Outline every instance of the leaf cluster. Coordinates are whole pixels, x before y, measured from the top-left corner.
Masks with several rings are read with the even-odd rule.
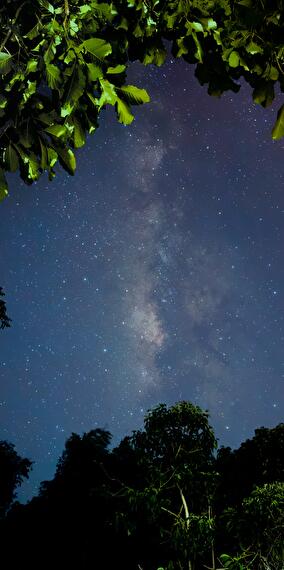
[[[8,0],[0,11],[0,199],[8,194],[5,172],[19,170],[24,181],[29,185],[47,170],[50,180],[55,176],[54,166],[59,162],[69,174],[74,174],[76,166],[74,150],[85,144],[86,136],[97,130],[100,111],[108,105],[114,106],[119,122],[127,126],[134,119],[130,106],[150,101],[146,90],[125,83],[128,62],[139,60],[144,64],[162,65],[166,58],[165,39],[171,42],[173,57],[182,57],[188,62],[196,65],[196,76],[201,84],[208,84],[208,94],[219,96],[228,88],[236,92],[240,89],[239,79],[243,76],[253,89],[253,100],[265,107],[273,103],[275,83],[284,91],[283,1],[262,0],[105,0]],[[284,135],[284,106],[279,111],[272,135],[275,140]]]

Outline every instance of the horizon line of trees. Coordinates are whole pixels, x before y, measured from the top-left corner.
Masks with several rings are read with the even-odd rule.
[[[0,440],[0,530],[2,541],[0,560],[4,567],[55,568],[146,570],[259,570],[284,570],[284,422],[273,428],[259,427],[252,438],[245,441],[235,450],[222,446],[218,448],[214,432],[208,421],[209,413],[187,401],[181,401],[170,407],[162,403],[147,412],[143,428],[123,438],[117,447],[109,449],[111,435],[108,430],[97,428],[81,435],[73,433],[67,440],[52,480],[42,482],[38,494],[25,505],[15,501],[17,488],[29,474],[32,464],[31,460],[19,457],[12,444]]]

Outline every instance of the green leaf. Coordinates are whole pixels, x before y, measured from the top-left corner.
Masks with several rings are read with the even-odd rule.
[[[5,96],[4,98],[4,96],[0,94],[0,109],[4,109],[6,106],[8,101],[7,100]]]
[[[70,35],[74,37],[79,30],[79,28],[75,17],[71,18],[69,23]]]
[[[98,79],[103,77],[103,72],[101,67],[92,63],[88,63],[87,65],[88,73],[88,77],[89,81],[94,82]]]
[[[68,116],[72,113],[73,109],[73,105],[69,102],[66,102],[61,109],[60,114],[61,117],[64,118]]]
[[[114,105],[117,99],[117,94],[115,90],[115,86],[107,80],[100,79],[100,84],[103,92],[99,100],[99,107],[101,108],[104,104],[108,103],[112,105]]]
[[[190,22],[190,25],[191,29],[195,30],[197,32],[203,32],[203,27],[201,23],[199,22]]]
[[[138,38],[143,36],[143,32],[140,26],[138,25],[140,24],[137,24],[133,32],[134,37]]]
[[[58,138],[60,139],[65,137],[66,133],[66,129],[64,125],[56,124],[54,124],[44,129],[44,131],[56,138]]]
[[[273,102],[275,94],[274,93],[274,87],[273,82],[269,81],[271,82],[263,82],[253,90],[253,101],[258,104],[260,104],[265,108],[267,107]]]
[[[228,64],[229,62],[230,67],[234,67],[232,68],[238,67],[240,59],[239,56],[238,52],[234,51],[233,50],[230,54]]]
[[[80,47],[82,47],[88,52],[101,61],[108,55],[112,52],[112,48],[110,44],[104,40],[103,40],[99,38],[92,38],[86,40],[82,43]]]
[[[246,51],[251,54],[253,55],[257,53],[263,53],[263,48],[255,42],[251,41],[246,47]]]
[[[45,170],[48,168],[49,164],[48,155],[48,151],[45,141],[44,142],[40,136],[39,138],[41,155],[40,166],[43,169],[41,170]]]
[[[81,6],[80,7],[80,15],[84,15],[83,16],[89,12],[93,10],[92,9],[90,5],[85,4]]]
[[[26,73],[32,73],[37,71],[38,64],[38,60],[36,59],[32,59],[28,61],[26,69]]]
[[[186,54],[188,53],[188,49],[184,44],[184,37],[180,37],[182,38],[178,38],[176,43],[177,43],[178,48],[179,48],[177,52],[176,57],[180,57],[184,54]]]
[[[98,106],[98,99],[93,96],[92,93],[88,92],[87,91],[87,96],[88,96],[90,100],[97,109]]]
[[[20,144],[19,146],[18,143],[15,147],[24,165],[27,170],[27,178],[30,183],[38,179],[39,177],[39,165],[38,160],[35,154],[27,149],[23,149]]]
[[[66,55],[64,53],[64,61],[67,65],[72,62],[76,59],[76,51],[78,51],[73,49],[75,48],[69,48],[71,49],[67,50]],[[63,56],[60,56],[59,59],[62,59],[63,57]]]
[[[11,143],[10,143],[5,150],[4,154],[5,166],[6,164],[8,170],[12,172],[14,172],[18,169],[19,165],[19,162],[18,155],[15,149]]]
[[[54,14],[54,10],[55,11],[53,6],[47,1],[49,0],[38,0],[39,4],[48,11],[53,14]]]
[[[113,16],[118,14],[114,6],[107,3],[100,3],[96,1],[92,1],[92,10],[94,10],[99,18],[105,19],[109,21],[112,21]]]
[[[217,22],[212,18],[208,18],[207,20],[203,19],[202,20],[203,26],[204,26],[206,30],[210,31],[211,30],[216,30],[217,28]]]
[[[25,79],[25,75],[23,73],[19,72],[14,75],[5,88],[6,93],[7,92],[11,91],[12,88],[16,82],[19,82],[24,80]]]
[[[41,48],[45,43],[46,45],[46,41],[45,38],[43,39],[30,51],[35,52],[39,52]]]
[[[117,100],[116,105],[116,109],[119,122],[125,125],[131,124],[134,119],[134,117],[131,112],[130,109],[129,105],[118,97]]]
[[[75,64],[73,68],[73,71],[69,80],[66,87],[64,97],[65,102],[61,110],[61,116],[63,117],[68,116],[72,112],[78,101],[83,94],[85,89],[86,79],[81,67]]]
[[[284,136],[284,105],[282,105],[278,112],[277,117],[277,119],[274,126],[272,130],[272,139],[274,140],[278,140]]]
[[[203,54],[201,45],[197,36],[196,32],[193,29],[192,33],[192,37],[194,41],[196,46],[196,50],[194,54],[197,60],[202,63],[203,58]]]
[[[0,72],[1,74],[5,74],[9,72],[11,68],[12,58],[13,57],[9,54],[5,52],[0,52]]]
[[[60,71],[58,67],[57,67],[53,64],[46,64],[46,73],[48,86],[52,89],[58,89],[60,86],[61,80]]]
[[[37,120],[38,120],[45,125],[49,126],[55,123],[58,119],[58,117],[54,109],[51,112],[47,113],[40,113],[37,118]]]
[[[35,38],[39,35],[39,32],[42,26],[42,24],[43,23],[39,22],[23,37],[26,38],[27,38],[31,40]]]
[[[116,25],[117,29],[122,29],[126,31],[128,30],[128,20],[124,17],[122,17],[120,22],[117,26]]]
[[[25,104],[29,98],[36,92],[37,85],[36,81],[32,82],[28,80],[26,89],[25,90],[23,94],[23,100]]]
[[[77,148],[83,147],[86,141],[85,131],[80,120],[78,120],[76,116],[72,117],[72,121],[74,126],[74,132],[73,137],[74,143],[74,147]]]
[[[56,54],[56,50],[54,38],[53,38],[48,47],[45,51],[43,58],[46,65],[51,64],[52,60],[53,61]]]
[[[75,156],[72,150],[69,147],[68,149],[60,147],[55,147],[59,158],[59,160],[64,169],[71,175],[75,175],[76,165],[76,161]]]
[[[32,181],[38,180],[40,174],[39,171],[39,164],[36,155],[33,154],[35,153],[31,153],[29,156],[28,167],[28,178]]]
[[[273,66],[271,66],[270,69],[269,76],[272,81],[277,81],[279,77],[279,73],[278,69]]]
[[[167,53],[163,46],[159,47],[155,46],[153,47],[147,48],[147,50],[143,60],[143,64],[145,65],[152,64],[159,66],[163,65],[166,59]]]
[[[126,66],[122,64],[119,64],[114,67],[109,67],[107,70],[107,74],[119,74],[126,70]]]
[[[119,96],[127,101],[128,103],[133,104],[141,104],[146,103],[150,101],[150,97],[145,89],[136,88],[138,87],[132,85],[128,85],[122,87],[116,88],[119,92]]]
[[[56,151],[52,147],[48,147],[47,149],[48,157],[48,163],[51,169],[55,165],[58,159],[58,155]]]
[[[8,194],[8,187],[5,175],[3,169],[0,168],[0,201],[2,201]]]

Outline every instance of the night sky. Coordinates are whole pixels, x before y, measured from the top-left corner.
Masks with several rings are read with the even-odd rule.
[[[281,99],[267,110],[253,104],[250,87],[243,85],[238,95],[228,92],[219,99],[210,97],[195,79],[193,66],[170,57],[162,68],[135,63],[130,66],[127,82],[148,89],[152,103],[134,108],[135,122],[127,128],[119,124],[112,108],[102,112],[99,129],[77,153],[77,173],[73,178],[61,170],[51,184],[45,177],[29,188],[15,175],[10,176],[10,196],[1,205],[1,281],[13,327],[1,331],[0,438],[13,442],[17,451],[35,461],[30,479],[18,496],[29,499],[41,480],[51,478],[67,437],[73,432],[81,433],[100,426],[110,430],[116,443],[133,429],[141,428],[145,411],[160,402],[172,404],[180,400],[188,400],[210,411],[210,421],[221,444],[237,446],[260,426],[272,427],[283,420],[284,338],[284,241],[283,142],[272,142],[270,134]]]

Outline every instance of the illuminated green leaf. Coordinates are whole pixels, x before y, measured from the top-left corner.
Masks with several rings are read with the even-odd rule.
[[[229,62],[228,60],[230,67],[236,68],[239,64],[240,60],[238,52],[234,51],[233,50],[230,54],[229,58]]]
[[[125,125],[127,125],[131,124],[134,119],[134,117],[131,112],[128,104],[119,98],[117,98],[116,107],[119,122],[120,122]]]
[[[102,88],[102,94],[99,100],[99,106],[101,107],[107,103],[114,105],[117,99],[117,94],[115,90],[115,86],[112,84],[107,80],[100,79],[100,84]]]
[[[282,105],[278,112],[277,117],[277,119],[274,126],[272,130],[272,139],[277,140],[278,140],[284,136],[284,105]]]
[[[87,65],[88,73],[88,80],[92,82],[96,81],[98,79],[103,77],[103,72],[101,67],[92,63],[88,63]]]
[[[9,72],[11,68],[12,58],[13,57],[9,54],[5,52],[0,52],[0,74],[5,74]]]
[[[51,135],[56,138],[64,138],[66,134],[66,129],[64,125],[56,124],[54,124],[44,129],[46,133],[50,134]]]
[[[38,60],[36,59],[32,59],[27,62],[26,72],[27,74],[32,73],[36,71],[37,71],[38,65]]]
[[[74,133],[73,137],[74,143],[75,148],[78,148],[83,147],[86,141],[85,131],[82,125],[81,121],[80,121],[75,117],[72,118],[72,119],[74,127]]]
[[[100,60],[101,61],[102,60],[108,55],[112,52],[112,48],[110,44],[104,40],[103,40],[99,38],[90,38],[92,39],[85,40],[81,45],[84,49],[96,58]]]
[[[126,67],[125,65],[119,64],[114,67],[108,67],[107,72],[107,74],[119,74],[125,71]]]
[[[251,54],[253,55],[257,53],[263,53],[263,48],[258,44],[252,41],[246,46],[246,51]]]
[[[6,178],[4,172],[2,168],[0,168],[0,201],[2,201],[8,194],[8,187]]]
[[[60,72],[59,68],[55,65],[51,64],[46,64],[46,73],[48,86],[52,89],[56,89],[61,86],[60,85],[61,81]]]
[[[59,147],[55,147],[58,155],[59,160],[64,169],[71,175],[75,175],[76,165],[76,161],[75,156],[72,150],[69,147],[68,149]]]
[[[127,85],[116,89],[119,93],[119,96],[127,101],[128,103],[133,104],[141,104],[146,103],[150,101],[150,97],[145,89],[141,89],[135,86],[131,85]]]

